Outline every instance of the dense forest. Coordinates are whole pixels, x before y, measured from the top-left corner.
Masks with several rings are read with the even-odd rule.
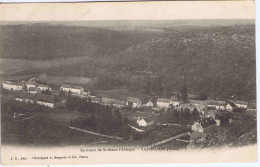
[[[231,98],[250,101],[255,100],[256,96],[256,74],[255,29],[254,24],[215,26],[185,26],[182,30],[181,26],[172,27],[162,26],[147,27],[143,26],[131,28],[127,27],[109,27],[68,26],[51,24],[32,24],[30,25],[8,25],[1,27],[1,58],[21,58],[30,60],[41,59],[53,59],[63,57],[88,56],[89,60],[85,62],[78,62],[70,65],[58,66],[51,68],[45,69],[49,75],[58,76],[73,76],[96,77],[98,78],[96,85],[93,89],[111,89],[126,88],[130,91],[141,92],[145,94],[168,95],[179,90],[182,85],[186,84],[188,89],[188,93],[199,94],[207,93],[208,96],[229,99]]]

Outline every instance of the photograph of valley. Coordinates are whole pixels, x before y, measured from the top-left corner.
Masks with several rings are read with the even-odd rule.
[[[255,38],[255,19],[217,19],[187,20],[117,20],[95,21],[11,21],[1,22],[0,29],[0,67],[1,89],[1,139],[2,145],[15,145],[28,147],[77,146],[102,147],[109,146],[114,148],[122,147],[165,150],[170,149],[176,150],[187,149],[197,149],[227,147],[232,148],[257,144],[256,103],[256,61]]]

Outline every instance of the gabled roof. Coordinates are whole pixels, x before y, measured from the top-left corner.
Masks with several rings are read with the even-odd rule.
[[[28,93],[24,92],[17,92],[14,94],[16,98],[26,99],[30,99],[36,101],[40,101],[50,103],[55,103],[59,101],[59,98],[57,96],[53,95],[49,95],[37,93],[33,95],[33,94]]]
[[[228,104],[230,104],[233,108],[237,106],[236,105],[234,102],[228,102]]]
[[[202,105],[206,105],[207,103],[207,101],[199,100],[190,100],[188,101],[192,104]]]
[[[140,99],[139,98],[131,97],[127,97],[127,101],[129,102],[138,103],[140,102]]]
[[[233,102],[236,104],[244,105],[248,105],[248,102],[244,101],[236,100]]]
[[[251,109],[256,109],[256,103],[252,103],[252,102],[248,104],[248,108]]]
[[[173,100],[164,98],[160,98],[156,101],[159,102],[169,103]]]
[[[205,109],[208,110],[216,110],[218,109],[214,106],[206,106]]]
[[[222,101],[210,99],[211,100],[206,100],[207,105],[212,105],[221,106],[225,106],[226,102],[224,101]]]
[[[63,84],[62,83],[61,87],[66,88],[79,89],[83,89],[83,87],[75,85]]]
[[[39,91],[39,88],[35,87],[31,87],[30,86],[29,91]]]
[[[3,83],[11,85],[23,86],[23,83],[18,81],[17,82],[11,81],[4,81]]]
[[[143,118],[147,123],[151,122],[155,120],[155,117],[151,116],[149,117]]]
[[[49,88],[50,86],[42,84],[38,84],[37,87],[45,87]]]
[[[171,96],[171,101],[178,102],[179,101],[177,97],[175,96]]]

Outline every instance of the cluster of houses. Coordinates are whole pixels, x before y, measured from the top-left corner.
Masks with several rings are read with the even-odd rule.
[[[207,128],[210,122],[215,125],[219,125],[220,123],[216,116],[219,112],[223,111],[232,112],[235,108],[239,108],[251,110],[256,110],[256,104],[243,101],[234,101],[230,100],[228,101],[208,99],[210,100],[194,100],[190,99],[187,103],[180,102],[177,97],[173,96],[170,98],[160,98],[154,97],[143,99],[135,97],[127,97],[125,101],[118,100],[99,96],[95,96],[91,95],[89,90],[85,92],[83,87],[79,86],[72,85],[66,84],[62,84],[59,89],[59,90],[71,95],[76,96],[80,98],[86,98],[91,99],[91,102],[100,104],[113,106],[117,108],[121,108],[125,107],[130,108],[149,108],[152,110],[157,110],[171,108],[173,107],[179,110],[187,108],[192,112],[195,108],[202,116],[200,121],[194,124],[192,131],[196,134],[201,133],[201,128],[203,129]],[[34,81],[30,80],[26,82],[24,81],[20,82],[4,81],[2,85],[5,89],[9,90],[13,90],[15,92],[15,100],[20,101],[33,103],[41,105],[52,108],[56,108],[64,106],[66,102],[65,100],[60,98],[52,93],[52,89],[49,85],[40,84]],[[154,116],[147,116],[142,117],[138,117],[135,119],[138,126],[141,127],[147,127],[153,125],[155,121],[156,117]],[[49,91],[49,94],[41,93],[45,91]],[[197,130],[193,129],[196,125]]]

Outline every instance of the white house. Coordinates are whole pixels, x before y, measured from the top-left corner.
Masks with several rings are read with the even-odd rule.
[[[80,86],[71,85],[67,85],[63,84],[62,86],[61,84],[60,90],[67,92],[70,92],[76,94],[82,94],[84,92],[84,88]]]
[[[129,107],[131,107],[138,108],[142,106],[142,102],[139,98],[129,97],[128,97],[126,101],[126,105]]]
[[[203,133],[204,130],[200,123],[196,122],[194,122],[194,124],[192,126],[191,130],[194,131]]]
[[[225,109],[228,111],[233,111],[233,109],[237,106],[232,102],[230,102],[226,104]]]
[[[149,117],[145,118],[138,118],[137,120],[137,124],[142,127],[147,127],[153,125],[155,122],[155,118],[153,117]]]
[[[178,99],[176,97],[172,96],[170,100],[171,100],[171,104],[176,107],[180,105],[180,103]]]
[[[169,108],[172,103],[172,101],[170,99],[160,98],[157,100],[157,106],[163,108]]]
[[[22,83],[17,83],[10,81],[4,81],[3,84],[3,88],[8,89],[6,90],[20,91],[24,88],[24,84]]]
[[[152,101],[148,101],[145,105],[144,103],[144,106],[151,107],[153,107],[153,102]]]

